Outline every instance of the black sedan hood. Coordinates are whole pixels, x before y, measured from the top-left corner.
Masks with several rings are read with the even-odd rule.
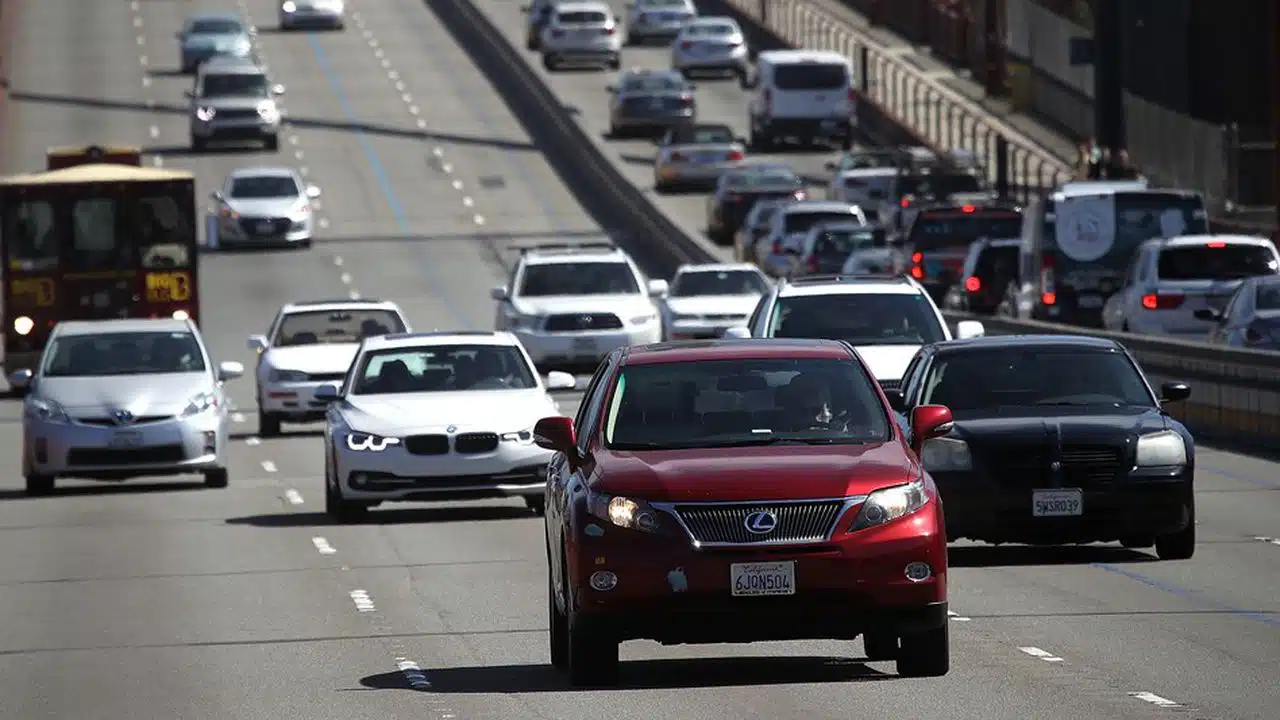
[[[952,436],[980,445],[1055,443],[1086,444],[1128,444],[1141,435],[1168,429],[1169,425],[1165,416],[1156,408],[1132,407],[1051,407],[1005,408],[996,413],[955,413],[955,429]]]

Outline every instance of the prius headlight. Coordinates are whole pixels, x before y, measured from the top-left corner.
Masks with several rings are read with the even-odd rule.
[[[346,435],[346,445],[351,451],[360,452],[381,452],[393,446],[401,444],[401,439],[393,437],[386,437],[368,433],[351,432]]]
[[[62,407],[54,401],[33,396],[28,396],[25,405],[25,413],[29,418],[52,423],[64,423],[69,421],[68,416]]]
[[[530,444],[533,440],[533,430],[532,428],[515,432],[503,433],[500,437],[501,441],[512,442],[516,442],[522,444]]]
[[[1138,439],[1136,451],[1136,466],[1140,468],[1172,467],[1181,467],[1187,465],[1187,449],[1186,444],[1181,435],[1174,431],[1162,431],[1155,433],[1144,435]]]
[[[967,471],[972,469],[972,459],[969,447],[965,441],[951,438],[935,438],[925,442],[921,451],[921,461],[927,471],[934,472],[948,472]]]
[[[850,530],[854,531],[885,524],[918,511],[928,502],[928,496],[924,488],[923,479],[900,485],[881,489],[871,493],[863,504]]]
[[[218,399],[216,394],[212,392],[207,392],[198,394],[191,398],[183,414],[187,416],[199,414],[216,408],[218,404]]]
[[[308,375],[303,372],[291,370],[284,370],[272,369],[268,375],[268,381],[272,383],[291,383],[304,382],[308,380]]]

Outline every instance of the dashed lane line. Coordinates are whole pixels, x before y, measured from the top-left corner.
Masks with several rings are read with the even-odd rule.
[[[1030,646],[1025,646],[1017,648],[1023,653],[1046,662],[1057,663],[1064,662],[1064,659],[1038,647]]]
[[[261,439],[256,436],[250,436],[245,439],[245,443],[250,446],[256,446],[261,445]]]
[[[296,489],[287,489],[284,495],[284,499],[291,505],[299,505],[304,504],[304,498]]]
[[[358,611],[362,613],[377,612],[376,606],[368,592],[362,589],[350,590],[349,594]]]
[[[1181,703],[1168,699],[1150,692],[1142,691],[1137,692],[1129,692],[1129,696],[1141,701],[1164,708],[1173,709],[1184,707]]]
[[[338,551],[331,545],[327,539],[321,536],[316,536],[312,538],[312,543],[320,554],[325,555],[335,554]]]
[[[264,471],[270,473],[274,473],[278,472],[278,469],[274,462],[267,460],[261,462],[261,465]]]

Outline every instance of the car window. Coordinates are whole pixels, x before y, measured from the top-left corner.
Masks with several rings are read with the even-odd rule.
[[[871,379],[859,363],[850,359],[781,358],[773,359],[695,361],[627,366],[621,369],[604,427],[606,446],[620,450],[725,447],[792,442],[799,444],[861,444],[883,442],[892,437],[887,417]]]
[[[622,85],[622,92],[627,93],[677,92],[686,88],[686,82],[677,76],[661,75],[646,75],[644,76],[630,76],[624,79]]]
[[[859,218],[856,214],[848,211],[810,211],[806,212],[787,212],[783,218],[783,234],[805,233],[817,224],[827,222],[858,222]]]
[[[269,97],[268,81],[265,75],[249,73],[232,73],[228,74],[210,74],[203,76],[200,96],[204,98],[233,97],[252,97],[265,98]]]
[[[732,131],[728,126],[718,125],[694,125],[692,126],[685,126],[672,130],[667,142],[674,144],[727,144],[734,143],[736,139]]]
[[[946,340],[944,330],[926,296],[922,294],[855,293],[811,296],[800,295],[780,298],[768,333],[768,337],[844,340],[855,346],[894,345],[923,345]]]
[[[1270,282],[1265,283],[1261,283],[1257,286],[1254,304],[1256,310],[1260,311],[1265,310],[1271,311],[1276,310],[1280,310],[1280,283]]]
[[[589,448],[593,437],[598,432],[598,421],[605,399],[608,395],[611,384],[615,353],[605,358],[598,369],[591,390],[582,400],[578,418],[575,422],[575,430],[577,434],[577,446],[584,455]]]
[[[923,251],[963,247],[983,237],[994,239],[1018,237],[1022,222],[1020,212],[1009,210],[967,212],[947,210],[921,212],[911,227],[908,240],[915,250]]]
[[[1155,402],[1137,368],[1122,352],[1088,348],[984,348],[938,355],[926,380],[921,404],[943,404],[959,417],[990,414],[1002,408],[1045,406],[1154,406]]]
[[[1229,280],[1261,275],[1274,275],[1280,271],[1275,252],[1269,247],[1246,245],[1233,245],[1217,246],[1211,244],[1188,247],[1168,247],[1161,249],[1158,259],[1158,277],[1163,280]]]
[[[848,69],[844,64],[803,62],[791,64],[781,64],[774,67],[773,84],[780,90],[827,90],[842,89],[850,83]]]
[[[838,256],[845,257],[857,251],[869,249],[876,247],[875,233],[870,230],[835,229],[823,231],[814,239],[813,254],[823,256]]]
[[[230,198],[246,199],[289,198],[299,197],[301,193],[297,183],[293,177],[286,175],[276,175],[272,176],[254,176],[233,178],[228,194]]]
[[[782,190],[791,187],[798,189],[803,187],[803,181],[792,172],[784,170],[769,170],[738,173],[730,175],[729,188],[741,190],[749,190],[753,188],[765,188],[776,187]]]
[[[727,23],[695,23],[684,28],[684,33],[687,37],[698,38],[727,37],[738,33],[738,28],[731,24]]]
[[[576,262],[568,263],[530,264],[525,266],[518,295],[525,297],[546,297],[580,295],[636,294],[641,291],[630,266],[622,262]]]
[[[607,23],[607,14],[597,11],[567,11],[557,13],[556,19],[559,24],[566,25],[580,24],[589,25],[602,25]]]
[[[728,295],[742,295],[763,294],[767,289],[767,284],[759,272],[751,270],[711,271],[681,272],[674,278],[670,294],[674,297]]]
[[[236,34],[244,32],[244,27],[240,22],[230,19],[204,19],[194,21],[189,25],[188,33],[197,35],[208,34],[216,34],[220,35],[229,34]]]
[[[368,395],[427,392],[533,389],[537,387],[536,377],[517,348],[511,346],[458,344],[386,349],[365,353],[351,394]]]
[[[54,338],[46,351],[42,374],[46,377],[92,377],[202,372],[206,370],[205,358],[195,334],[186,331],[170,332],[145,331],[62,336]]]
[[[345,343],[357,343],[363,338],[403,332],[407,329],[399,313],[383,309],[364,310],[333,310],[299,311],[286,314],[278,325],[271,345],[283,347],[307,345]]]

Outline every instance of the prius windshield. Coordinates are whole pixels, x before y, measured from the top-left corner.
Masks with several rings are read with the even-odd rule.
[[[63,336],[54,339],[46,351],[43,372],[44,377],[91,377],[164,374],[201,372],[206,370],[204,354],[194,334],[185,331],[169,332],[122,332]]]

